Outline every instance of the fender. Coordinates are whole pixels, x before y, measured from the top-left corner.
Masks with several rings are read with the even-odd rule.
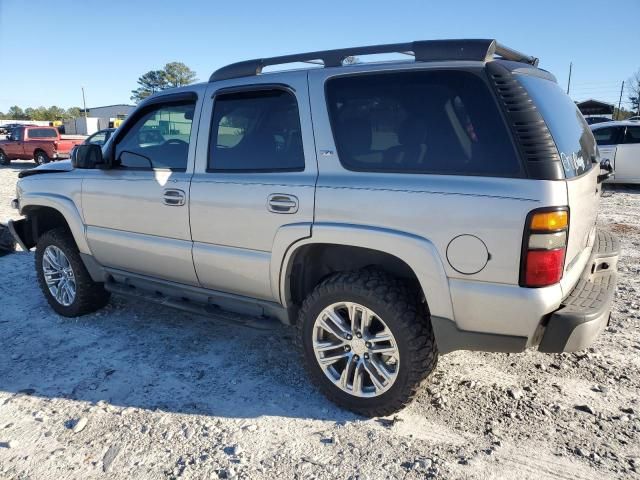
[[[31,207],[49,207],[58,211],[65,219],[69,227],[80,252],[88,255],[92,254],[86,239],[85,228],[82,218],[74,202],[69,198],[58,194],[35,192],[27,192],[23,190],[20,200],[20,213],[22,214]]]
[[[427,239],[403,232],[376,227],[347,224],[323,223],[314,223],[312,227],[312,235],[292,243],[280,261],[274,257],[279,253],[274,250],[273,267],[280,266],[278,275],[279,297],[282,304],[286,307],[290,306],[290,300],[287,296],[286,282],[290,275],[292,260],[297,250],[303,246],[316,243],[333,244],[367,248],[384,252],[393,255],[402,260],[413,270],[422,288],[432,315],[450,319],[454,318],[448,280],[438,252],[434,245]]]

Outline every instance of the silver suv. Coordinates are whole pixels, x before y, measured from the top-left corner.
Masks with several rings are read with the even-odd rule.
[[[364,415],[387,415],[403,407],[434,368],[439,355],[459,349],[518,353],[532,347],[544,352],[576,351],[591,344],[607,323],[615,287],[618,243],[610,234],[595,227],[602,182],[610,173],[608,164],[600,166],[597,145],[583,117],[549,72],[537,68],[537,60],[489,40],[446,40],[352,48],[246,61],[220,68],[204,83],[162,92],[142,102],[102,149],[95,145],[78,146],[70,162],[59,162],[21,173],[16,204],[25,218],[8,225],[23,249],[36,248],[36,268],[42,290],[53,310],[66,317],[86,314],[106,305],[111,292],[136,296],[204,314],[222,309],[259,316],[274,316],[296,328],[298,343],[311,378],[333,402]],[[392,52],[411,55],[400,61],[352,64],[352,58]],[[324,67],[262,73],[264,67],[299,62],[322,63]]]

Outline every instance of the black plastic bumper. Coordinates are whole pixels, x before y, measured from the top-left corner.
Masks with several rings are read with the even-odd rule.
[[[620,248],[617,238],[607,231],[598,229],[590,260],[577,284],[564,301],[559,309],[550,316],[543,336],[538,349],[542,352],[553,353],[577,351],[589,347],[608,323],[617,281],[617,274],[616,269]]]

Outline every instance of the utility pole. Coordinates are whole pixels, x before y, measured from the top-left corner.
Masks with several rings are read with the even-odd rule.
[[[84,117],[87,118],[87,111],[86,104],[84,87],[81,87],[83,100],[83,103]]]
[[[569,70],[569,74],[567,88],[567,94],[571,93],[570,92],[570,87],[572,71],[572,62],[570,62]]]
[[[623,80],[622,83],[620,93],[619,102],[618,107],[617,120],[620,120],[621,112],[620,110],[621,106],[621,100],[623,95],[624,85],[625,82]]]

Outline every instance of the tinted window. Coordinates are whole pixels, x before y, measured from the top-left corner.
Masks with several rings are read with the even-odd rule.
[[[554,82],[541,78],[528,75],[519,75],[518,79],[525,87],[545,121],[554,140],[561,158],[566,177],[568,178],[580,175],[591,169],[597,158],[596,142],[592,133],[582,114],[568,95]]]
[[[57,138],[58,134],[57,130],[52,128],[48,128],[36,129],[33,128],[28,130],[28,134],[29,138]]]
[[[185,170],[188,162],[188,153],[195,102],[182,102],[175,104],[154,105],[148,108],[120,140],[115,147],[116,164],[121,168],[131,168]]]
[[[626,132],[624,139],[624,143],[627,144],[636,144],[640,143],[640,127],[627,127]]]
[[[304,157],[298,108],[294,95],[285,90],[266,90],[220,95],[216,96],[210,138],[209,169],[221,171],[287,171],[304,170]]]
[[[475,74],[458,71],[441,71],[388,73],[341,77],[328,80],[326,88],[329,112],[339,158],[345,168],[353,170],[410,173],[426,173],[459,175],[522,176],[521,166],[497,107],[483,80]]]
[[[620,127],[604,127],[602,128],[595,129],[592,131],[598,145],[615,145],[619,143],[619,140],[621,129]]]

